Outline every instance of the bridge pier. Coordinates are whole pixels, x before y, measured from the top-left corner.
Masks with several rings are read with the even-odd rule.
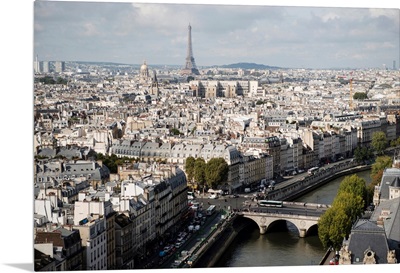
[[[260,234],[265,234],[267,229],[267,227],[265,226],[259,226],[260,232]]]
[[[299,237],[302,238],[306,237],[306,229],[301,229],[303,228],[299,229]]]

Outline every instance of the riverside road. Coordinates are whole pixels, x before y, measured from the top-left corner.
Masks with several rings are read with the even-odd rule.
[[[209,194],[202,194],[196,195],[196,200],[192,200],[198,203],[200,208],[204,210],[207,209],[211,204],[216,205],[217,212],[224,210],[227,211],[245,211],[262,213],[275,214],[297,215],[315,217],[319,217],[329,206],[325,204],[320,204],[304,202],[296,202],[284,201],[283,208],[273,207],[262,207],[258,206],[255,196],[262,193],[255,192],[242,193],[235,196],[231,195],[221,196],[216,199],[209,198]],[[212,217],[208,217],[207,221],[201,226],[200,230],[191,236],[183,246],[178,249],[176,253],[165,259],[159,264],[161,268],[170,268],[176,259],[182,258],[180,254],[183,250],[190,252],[200,246],[204,246],[211,231],[216,227],[222,225],[224,221],[219,213],[215,213]],[[276,181],[275,187],[275,191],[305,179],[310,174],[306,173],[302,173],[291,177],[286,177],[284,180]],[[343,160],[320,168],[321,173],[326,169],[333,168],[338,164],[346,164],[346,162],[350,162],[350,160]]]

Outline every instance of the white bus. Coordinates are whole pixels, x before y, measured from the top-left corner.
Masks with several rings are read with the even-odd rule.
[[[215,205],[211,205],[207,208],[206,213],[206,215],[210,216],[211,215],[215,212],[216,208],[216,207]]]
[[[259,200],[258,203],[259,206],[268,207],[283,207],[283,201],[269,200]]]
[[[319,167],[312,167],[314,168],[311,168],[308,170],[308,174],[310,175],[314,175],[317,171],[318,173]]]

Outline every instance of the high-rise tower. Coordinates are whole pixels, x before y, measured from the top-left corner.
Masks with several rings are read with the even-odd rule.
[[[193,55],[192,47],[191,32],[191,27],[189,23],[188,30],[188,41],[187,54],[185,67],[181,72],[181,74],[185,75],[189,75],[193,74],[198,75],[200,74],[196,66],[195,61]]]

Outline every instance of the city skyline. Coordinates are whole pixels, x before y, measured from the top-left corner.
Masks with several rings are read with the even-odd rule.
[[[395,8],[346,8],[239,5],[178,4],[172,3],[146,4],[120,2],[36,1],[34,8],[34,54],[39,56],[40,60],[87,61],[139,64],[146,60],[147,64],[162,65],[180,65],[184,67],[187,48],[187,25],[192,25],[193,54],[198,67],[228,64],[242,62],[249,62],[285,68],[373,68],[392,67],[393,60],[399,64],[399,20],[400,10]]]
[[[36,55],[33,46],[34,36],[33,23],[34,15],[32,1],[25,1],[3,2],[2,31],[5,37],[12,37],[12,41],[3,43],[6,62],[2,67],[2,72],[6,72],[6,97],[11,103],[4,103],[5,107],[2,108],[3,120],[17,109],[21,112],[23,128],[33,128],[32,78],[32,61]],[[21,174],[18,179],[29,186],[22,186],[18,193],[19,200],[23,200],[22,205],[27,204],[28,208],[16,211],[11,209],[5,210],[4,219],[18,219],[17,225],[13,223],[1,226],[4,236],[3,258],[1,268],[10,272],[21,272],[32,269],[33,264],[32,237],[31,229],[32,223],[32,191],[31,187],[32,175],[32,157],[29,152],[34,148],[30,134],[16,134],[11,137],[19,145],[6,145],[5,153],[8,161],[18,164],[10,164],[6,167],[12,171],[6,172],[5,180],[12,183],[6,183],[5,191],[9,193],[15,193],[15,174]],[[340,0],[319,2],[315,1],[285,1],[269,0],[268,5],[306,5],[310,3],[326,6],[344,6],[348,7],[357,6],[377,6],[380,8],[391,7],[399,8],[399,4],[393,1],[379,2],[371,0],[361,2]],[[6,194],[1,200],[4,207],[9,206],[15,201],[15,194]],[[296,267],[299,272],[318,272],[321,268],[312,266]],[[203,65],[198,45],[194,44],[193,50],[196,61]],[[366,272],[374,272],[377,267],[366,266],[362,268]],[[390,69],[392,60],[396,60],[397,68],[400,63],[397,59],[390,57],[386,64]],[[181,35],[185,36],[188,22],[184,21]],[[3,143],[9,142],[9,134],[2,134]],[[198,26],[194,26],[193,36],[199,40],[197,30]],[[336,269],[350,271],[351,267],[344,266]],[[379,269],[387,269],[386,265],[377,265]],[[275,272],[284,268],[267,268]],[[184,66],[184,58],[179,61],[178,65]],[[254,4],[258,2],[254,1],[246,1],[246,4]],[[262,268],[251,268],[260,273]],[[208,1],[213,4],[224,1]],[[228,270],[242,270],[239,268],[231,268]],[[139,59],[137,63],[142,63],[144,59]],[[383,61],[377,65],[382,68]],[[186,48],[180,53],[185,55]],[[20,155],[28,153],[26,157]],[[45,57],[39,53],[40,58]],[[268,65],[274,65],[271,61]],[[234,1],[225,1],[232,3]],[[21,171],[23,169],[28,171]]]

